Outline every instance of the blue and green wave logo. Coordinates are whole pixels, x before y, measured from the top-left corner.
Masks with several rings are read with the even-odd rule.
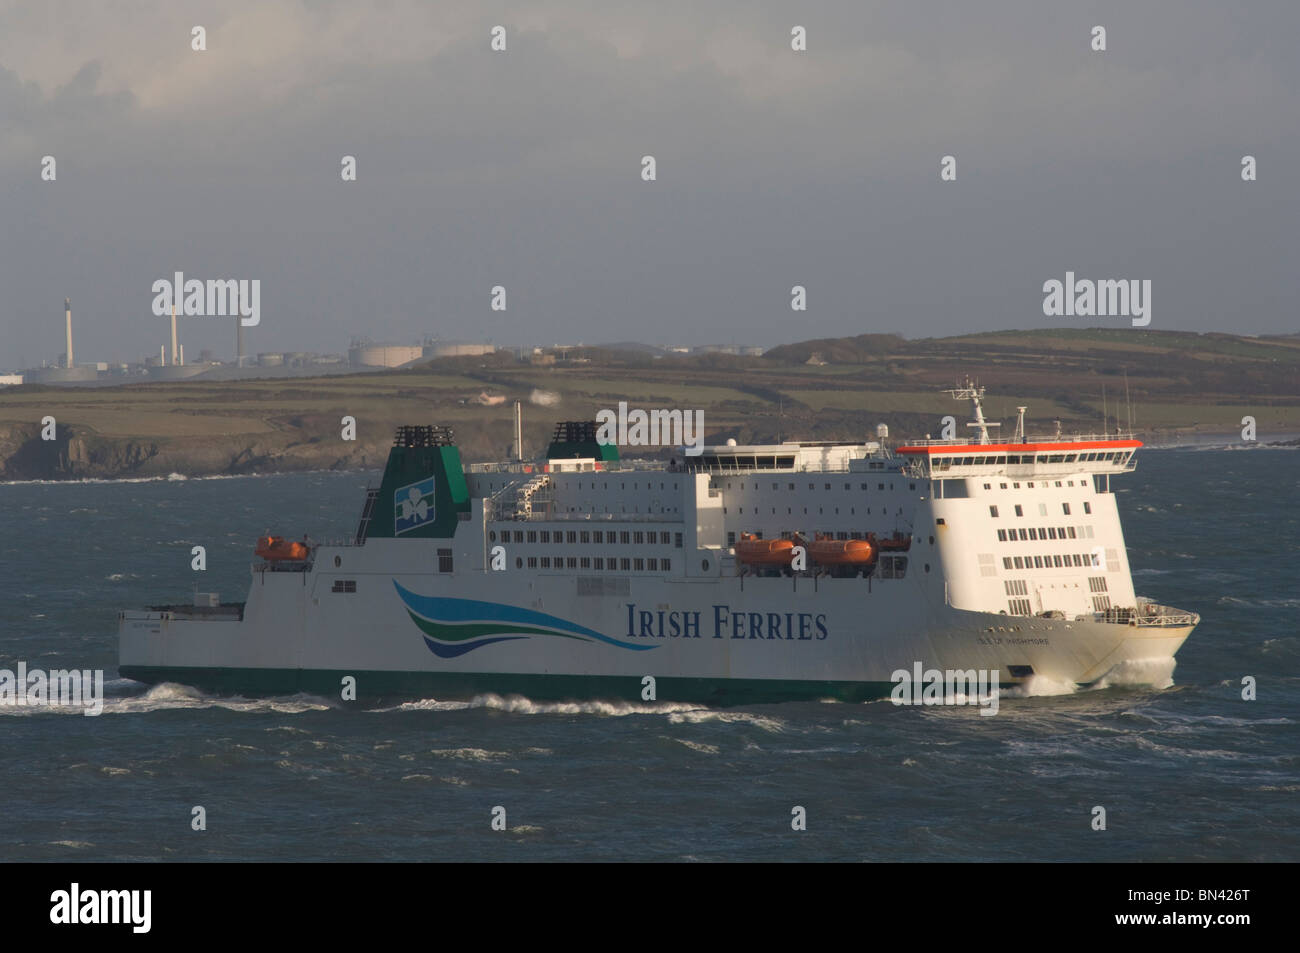
[[[590,642],[600,642],[630,650],[640,651],[658,647],[624,642],[558,617],[533,610],[484,601],[444,597],[422,596],[405,588],[394,580],[394,584],[411,618],[420,629],[430,650],[441,658],[453,658],[489,644],[544,635]]]

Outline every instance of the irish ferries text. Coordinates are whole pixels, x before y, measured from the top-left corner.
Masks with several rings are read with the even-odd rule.
[[[636,604],[630,603],[626,605],[628,619],[627,638],[685,638],[778,639],[810,641],[827,639],[826,613],[789,612],[785,613],[736,611],[726,605],[712,605],[710,620],[702,610],[639,609]]]

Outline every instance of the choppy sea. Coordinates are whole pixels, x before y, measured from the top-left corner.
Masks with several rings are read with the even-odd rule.
[[[73,710],[0,706],[0,860],[1045,860],[1300,860],[1300,451],[1257,449],[1143,450],[1136,473],[1114,479],[1138,592],[1204,616],[1178,657],[1169,688],[1131,686],[1002,698],[997,717],[979,717],[978,708],[898,708],[889,703],[798,703],[719,709],[682,705],[540,704],[518,696],[453,703],[431,699],[370,710],[347,709],[315,697],[220,698],[171,684],[149,688],[116,675],[117,609],[187,599],[195,587],[189,548],[207,545],[208,567],[201,589],[243,599],[254,537],[269,529],[324,538],[353,531],[370,474],[327,473],[207,479],[0,485],[0,668],[103,668],[108,699],[99,718]],[[1257,682],[1257,699],[1242,700],[1242,679]],[[796,807],[806,812],[806,830],[791,829]],[[1106,810],[1106,830],[1092,829],[1097,806]],[[193,830],[194,807],[202,807],[207,829]],[[492,829],[497,807],[505,810],[506,831]]]

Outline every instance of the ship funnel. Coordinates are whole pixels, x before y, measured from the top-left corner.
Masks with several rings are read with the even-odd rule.
[[[462,517],[467,520],[472,507],[462,464],[451,428],[421,425],[398,427],[379,489],[363,514],[359,538],[452,538]]]

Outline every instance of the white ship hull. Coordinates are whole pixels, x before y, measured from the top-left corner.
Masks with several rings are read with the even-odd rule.
[[[330,592],[331,574],[257,573],[241,620],[234,614],[191,617],[185,609],[124,612],[121,619],[121,674],[146,681],[178,681],[220,691],[307,691],[338,696],[351,675],[361,697],[419,694],[427,689],[447,698],[516,691],[538,698],[587,697],[641,699],[652,675],[657,700],[714,701],[829,697],[856,700],[887,695],[895,671],[914,669],[997,671],[1003,685],[1036,676],[1067,684],[1090,684],[1125,663],[1169,661],[1194,626],[1132,625],[1096,621],[1014,617],[952,608],[923,579],[731,578],[700,580],[633,579],[627,597],[577,596],[574,577],[542,574],[507,594],[492,573],[357,576],[356,593]],[[554,618],[557,623],[485,623],[496,628],[458,643],[431,640],[413,617],[397,586],[412,594],[509,607]],[[565,634],[566,622],[605,636],[608,641]],[[430,644],[454,651],[470,646],[463,654],[439,656]]]

